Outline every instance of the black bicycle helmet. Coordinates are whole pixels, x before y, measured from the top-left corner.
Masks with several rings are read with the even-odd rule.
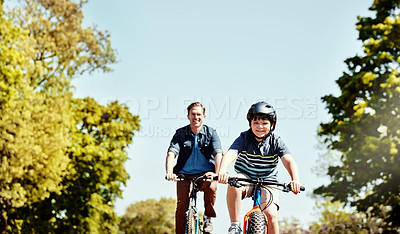
[[[276,111],[274,109],[272,105],[264,101],[260,101],[252,105],[248,111],[247,116],[247,120],[249,121],[249,125],[251,124],[251,120],[255,117],[259,117],[263,118],[264,116],[270,121],[272,126],[271,128],[271,132],[274,130],[276,125],[277,119]]]

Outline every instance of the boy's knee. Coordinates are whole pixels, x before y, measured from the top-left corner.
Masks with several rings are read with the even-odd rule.
[[[278,212],[276,207],[268,207],[264,212],[270,221],[271,220],[277,220],[278,216]],[[275,204],[271,204],[271,206],[273,205]]]
[[[274,226],[278,224],[278,215],[275,213],[268,213],[267,215],[268,221],[271,225],[275,225]]]

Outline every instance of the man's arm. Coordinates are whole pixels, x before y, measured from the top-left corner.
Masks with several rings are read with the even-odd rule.
[[[214,156],[215,160],[215,173],[217,174],[219,172],[221,164],[222,158],[222,153],[218,153]]]
[[[175,158],[175,154],[173,152],[169,151],[167,154],[166,161],[166,176],[167,180],[176,180],[176,176],[173,172],[174,162]]]
[[[284,166],[288,172],[292,180],[290,183],[291,189],[294,194],[295,194],[299,193],[300,189],[300,182],[297,164],[293,158],[291,154],[286,154],[281,157],[281,160]]]
[[[219,171],[222,159],[222,149],[220,139],[215,129],[214,128],[212,132],[211,145],[213,149],[213,153],[215,162],[215,173],[217,174]]]
[[[218,179],[219,183],[227,184],[229,176],[227,173],[227,171],[232,162],[237,158],[238,154],[236,150],[229,149],[224,155],[222,158],[222,160],[220,168],[218,174]]]

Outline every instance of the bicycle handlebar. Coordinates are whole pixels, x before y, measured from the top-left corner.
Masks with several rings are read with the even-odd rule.
[[[246,185],[242,183],[239,182],[245,182],[253,184],[264,185],[274,185],[280,187],[282,187],[282,191],[287,192],[291,191],[290,183],[279,183],[274,181],[266,180],[261,178],[255,179],[247,178],[229,177],[228,182],[230,185],[238,188]],[[202,179],[206,181],[211,181],[211,179],[216,181],[218,180],[218,176],[214,176],[206,175],[195,177],[187,177],[183,175],[179,174],[178,176],[177,174],[177,181],[189,180],[193,180],[198,181],[196,180]],[[305,187],[304,186],[300,186],[300,191],[305,191]],[[167,179],[167,177],[164,178]]]
[[[178,174],[176,180],[176,181],[191,180],[196,180],[194,181],[200,180],[211,181],[211,176],[207,175],[205,175],[194,177],[188,177],[184,175],[180,174]],[[166,181],[167,180],[167,176],[165,176]],[[217,179],[219,178],[217,177],[216,177]]]
[[[274,185],[280,187],[282,187],[282,191],[287,192],[291,191],[290,183],[279,183],[274,181],[266,180],[261,178],[255,179],[247,178],[229,177],[228,182],[230,185],[238,188],[246,185],[242,183],[239,182],[245,182],[253,184],[264,185]],[[300,186],[300,191],[305,191],[305,187],[304,186]],[[213,179],[214,180],[218,180],[218,176],[214,176]]]

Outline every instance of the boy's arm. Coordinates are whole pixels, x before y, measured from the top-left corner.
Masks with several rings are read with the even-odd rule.
[[[299,193],[300,189],[300,182],[297,164],[293,158],[291,154],[286,154],[281,157],[281,161],[291,177],[292,181],[290,183],[291,189],[294,194],[295,194]]]
[[[224,155],[222,159],[221,165],[218,174],[218,179],[219,183],[227,184],[229,176],[227,173],[227,171],[231,163],[237,158],[238,154],[236,150],[229,149]]]

